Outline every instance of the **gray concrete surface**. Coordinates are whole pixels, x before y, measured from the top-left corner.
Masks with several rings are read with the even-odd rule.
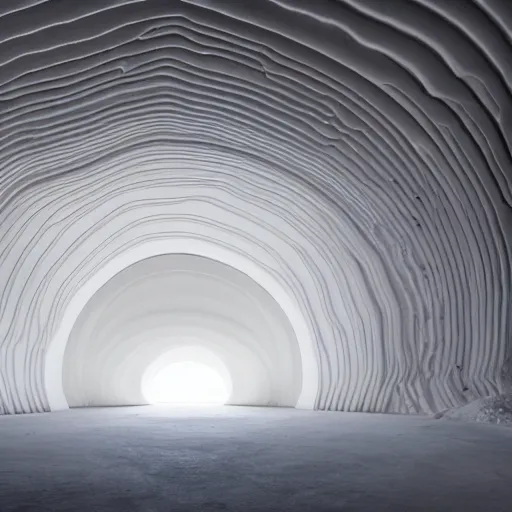
[[[86,511],[91,512],[116,511],[172,512],[191,511],[362,511],[512,511],[512,429],[499,426],[453,423],[412,416],[356,414],[257,408],[171,408],[164,405],[128,408],[78,409],[61,413],[0,417],[0,512]]]

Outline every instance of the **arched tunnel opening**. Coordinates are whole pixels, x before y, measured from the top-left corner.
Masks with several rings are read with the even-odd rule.
[[[512,499],[510,459],[512,455],[512,77],[512,2],[505,0],[1,0],[0,5],[0,511],[218,510],[507,510]]]
[[[150,377],[146,375],[143,387],[143,395],[149,404],[198,405],[225,405],[230,399],[232,383],[229,379],[229,373],[222,375],[212,367],[194,359],[190,360],[172,363]]]
[[[52,367],[62,367],[62,386],[66,402],[63,406],[76,407],[138,405],[151,403],[148,394],[165,392],[160,389],[151,389],[151,384],[165,379],[164,368],[187,361],[198,364],[213,380],[209,386],[224,387],[224,404],[237,405],[295,407],[302,392],[302,366],[299,342],[290,320],[273,296],[246,274],[224,263],[197,255],[176,253],[145,258],[124,268],[112,277],[91,296],[78,315],[69,334],[61,362]],[[192,384],[194,366],[188,366],[190,375],[182,374],[182,381],[189,379],[190,388],[178,390],[179,382],[174,380],[174,390],[168,387],[165,391],[169,396],[196,394],[201,383]],[[203,387],[203,393],[214,390]],[[166,378],[172,379],[172,371]],[[167,402],[184,401],[175,399]]]

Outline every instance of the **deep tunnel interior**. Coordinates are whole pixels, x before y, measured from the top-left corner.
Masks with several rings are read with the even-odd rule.
[[[512,424],[512,307],[512,3],[507,0],[38,0],[3,0],[0,5],[0,415],[65,411],[70,407],[146,405],[146,387],[167,364],[192,360],[209,365],[229,383],[229,405],[278,406],[321,411],[418,415],[455,415]]]
[[[271,295],[244,274],[224,264],[193,255],[175,254],[146,259],[130,266],[109,280],[89,301],[74,324],[67,343],[63,364],[63,389],[70,407],[135,405],[148,403],[143,390],[146,373],[173,362],[193,361],[205,364],[226,374],[233,390],[226,402],[231,405],[268,405],[293,407],[297,404],[301,388],[301,368],[299,346],[292,326],[281,308]]]
[[[168,243],[209,244],[273,279],[303,324],[301,330],[310,366],[308,407],[334,410],[415,413],[436,412],[510,389],[510,246],[511,234],[510,73],[510,7],[507,2],[418,0],[274,1],[239,3],[228,0],[64,2],[62,10],[50,1],[5,2],[1,8],[0,82],[2,159],[0,200],[2,317],[0,407],[4,413],[45,411],[52,409],[47,380],[59,377],[48,362],[57,339],[69,304],[104,266],[147,243]]]

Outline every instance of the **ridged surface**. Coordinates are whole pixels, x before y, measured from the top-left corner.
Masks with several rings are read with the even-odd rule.
[[[280,302],[295,331],[302,358],[302,405],[325,409],[414,413],[444,410],[511,386],[510,248],[512,227],[511,167],[512,5],[509,1],[381,0],[126,1],[51,2],[26,0],[0,3],[0,409],[5,413],[49,410],[48,379],[60,365],[73,299],[104,266],[118,265],[123,253],[153,242],[185,240],[217,247],[239,259],[238,270],[267,276],[284,295]]]

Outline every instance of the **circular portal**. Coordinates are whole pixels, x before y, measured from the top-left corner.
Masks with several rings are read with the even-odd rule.
[[[149,403],[167,403],[187,405],[192,404],[202,404],[221,405],[225,404],[229,397],[230,391],[225,381],[219,373],[212,368],[204,364],[191,361],[174,363],[162,369],[145,385],[144,394]]]
[[[301,391],[302,371],[300,347],[288,317],[272,296],[254,280],[239,270],[208,258],[186,254],[169,254],[141,260],[118,273],[100,288],[88,302],[71,329],[65,350],[62,371],[62,387],[69,407],[114,406],[143,404],[163,401],[203,403],[222,400],[217,398],[197,396],[196,383],[178,386],[183,390],[195,390],[192,397],[162,396],[163,390],[172,390],[173,383],[153,384],[147,393],[148,386],[165,367],[178,362],[202,363],[220,375],[229,391],[226,403],[230,405],[279,406],[295,406]],[[204,373],[196,379],[198,384],[207,378]],[[209,387],[212,391],[217,387],[212,383]]]

